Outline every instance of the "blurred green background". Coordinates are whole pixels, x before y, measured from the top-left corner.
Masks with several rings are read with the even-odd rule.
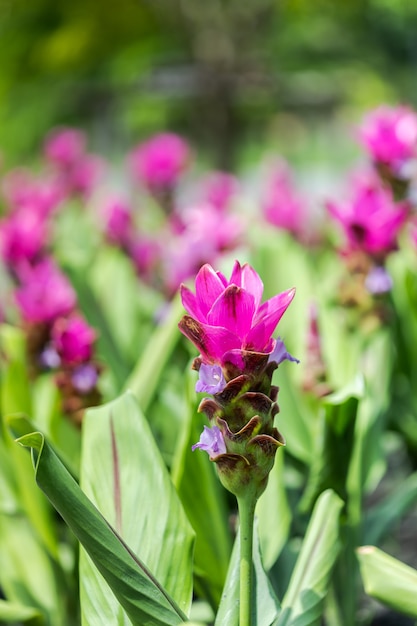
[[[304,154],[318,159],[332,151],[331,159],[343,158],[343,139],[335,138],[341,126],[356,123],[365,110],[383,102],[417,104],[417,2],[405,0],[182,0],[0,0],[1,71],[0,76],[0,151],[8,167],[35,155],[47,131],[55,125],[74,125],[88,130],[93,150],[118,155],[153,132],[168,128],[186,135],[212,166],[232,169],[255,158],[263,150],[272,146],[297,159]]]

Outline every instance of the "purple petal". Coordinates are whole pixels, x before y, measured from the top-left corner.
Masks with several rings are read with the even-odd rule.
[[[204,425],[204,429],[200,437],[200,441],[192,446],[193,451],[197,448],[204,450],[209,454],[210,458],[214,458],[219,455],[227,452],[225,443],[222,434],[220,430],[217,426],[213,426],[211,429]]]
[[[386,293],[392,289],[393,283],[392,279],[390,275],[385,268],[378,266],[371,269],[366,278],[365,283],[366,288],[371,294],[376,295]]]
[[[96,385],[98,378],[98,373],[96,368],[94,365],[86,363],[79,366],[75,369],[72,375],[71,379],[74,386],[80,393],[84,394],[88,393],[93,390]]]
[[[195,391],[200,392],[213,394],[221,392],[224,388],[226,384],[221,367],[218,365],[211,365],[202,363],[199,370],[199,379],[196,384]]]
[[[208,323],[214,326],[220,326],[226,328],[234,334],[243,339],[249,331],[252,325],[252,322],[255,311],[255,304],[253,295],[235,285],[230,285],[217,299],[207,317]]]
[[[301,362],[297,358],[293,357],[286,349],[284,342],[279,338],[276,341],[274,350],[270,355],[268,361],[270,362],[274,362],[278,365],[284,361],[287,360],[298,363]]]

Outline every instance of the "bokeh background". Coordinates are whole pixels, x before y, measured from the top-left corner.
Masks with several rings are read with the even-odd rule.
[[[46,132],[56,125],[78,126],[88,132],[94,150],[116,159],[135,143],[165,128],[186,136],[210,166],[234,170],[257,160],[266,150],[278,151],[296,165],[328,163],[342,168],[356,153],[349,131],[365,111],[379,104],[404,102],[417,104],[417,3],[407,0],[223,0],[75,0],[66,3],[51,0],[0,0],[1,71],[0,76],[0,150],[8,167],[36,155]]]

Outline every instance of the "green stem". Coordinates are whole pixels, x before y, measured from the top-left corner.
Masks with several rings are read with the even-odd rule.
[[[253,586],[252,582],[253,572],[253,540],[254,518],[256,499],[251,495],[244,497],[237,497],[238,503],[240,527],[240,613],[239,626],[250,626],[251,624],[253,597]]]

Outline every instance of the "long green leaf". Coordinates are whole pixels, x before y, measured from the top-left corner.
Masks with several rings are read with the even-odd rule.
[[[277,452],[274,466],[270,474],[267,487],[257,503],[256,512],[258,523],[259,536],[263,563],[266,570],[268,570],[273,566],[288,538],[292,517],[285,488],[284,475],[284,449]]]
[[[363,546],[357,550],[361,573],[366,593],[386,605],[398,611],[417,618],[417,571],[373,546]]]
[[[373,507],[365,516],[364,525],[364,543],[368,544],[376,544],[390,529],[417,501],[417,472],[414,472],[403,481],[397,485],[393,491],[384,500]]]
[[[31,448],[37,483],[74,533],[89,555],[126,612],[134,626],[173,626],[187,620],[185,616],[179,608],[153,576],[143,562],[138,559],[83,492],[62,464],[53,450],[40,432],[31,432],[31,424],[21,418],[10,421],[11,429],[21,432],[24,428],[28,433],[16,439],[20,445]]]
[[[188,521],[152,435],[148,424],[132,394],[125,394],[113,402],[87,411],[83,424],[83,438],[81,472],[81,487],[106,519],[152,573],[184,612],[188,613],[192,597],[192,557],[194,533]],[[109,598],[107,585],[92,573],[92,562],[82,556],[80,570],[82,597],[82,611],[84,622],[90,626],[104,622],[109,625],[121,623],[114,618],[120,612],[116,602]],[[96,606],[101,606],[102,610],[97,614]]]
[[[0,622],[14,622],[24,623],[30,626],[43,626],[45,622],[41,614],[37,609],[14,603],[10,603],[0,599]]]
[[[339,517],[343,502],[333,491],[327,490],[321,494],[317,501],[287,591],[282,602],[282,611],[274,626],[312,626],[320,623],[323,602],[328,590],[332,570],[340,548],[339,535]]]
[[[176,344],[179,340],[181,335],[178,329],[178,325],[183,309],[180,299],[177,296],[171,303],[167,317],[156,329],[152,334],[134,369],[130,375],[124,387],[125,390],[131,390],[138,400],[141,407],[145,414],[156,391],[161,374]]]

